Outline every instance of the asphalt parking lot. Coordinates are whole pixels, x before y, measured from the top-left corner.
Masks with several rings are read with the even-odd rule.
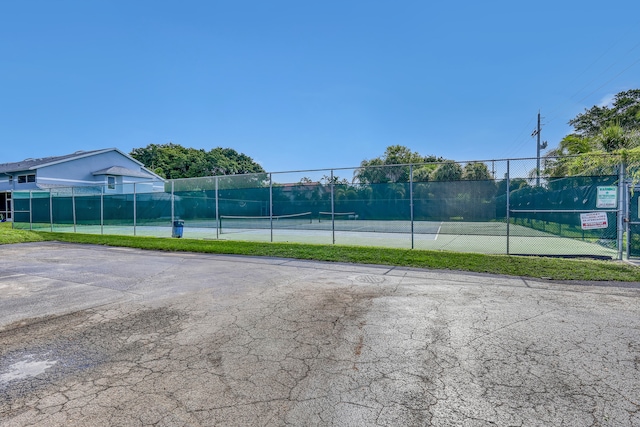
[[[540,280],[449,272],[277,259],[146,251],[48,242],[0,246],[0,426],[337,426],[640,426],[640,284],[558,283]]]

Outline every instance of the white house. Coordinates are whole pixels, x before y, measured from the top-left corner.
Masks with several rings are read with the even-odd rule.
[[[137,193],[164,191],[164,179],[144,167],[144,165],[116,148],[99,150],[89,151],[78,151],[72,154],[41,158],[30,158],[19,162],[0,164],[0,215],[5,219],[12,219],[12,191],[45,190],[58,187],[103,186],[106,193],[120,194],[133,192],[133,183]]]

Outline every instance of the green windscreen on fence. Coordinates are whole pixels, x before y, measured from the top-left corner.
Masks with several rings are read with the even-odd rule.
[[[361,168],[326,172],[309,171],[323,176],[315,179],[301,172],[298,179],[290,173],[281,175],[268,173],[172,180],[165,182],[164,191],[148,191],[152,186],[128,184],[109,188],[99,186],[59,188],[49,190],[13,193],[14,227],[29,227],[47,230],[110,233],[126,233],[168,236],[175,220],[182,220],[186,237],[281,241],[388,245],[414,248],[481,251],[496,253],[578,254],[612,250],[617,244],[617,206],[602,196],[617,191],[618,175],[550,177],[532,177],[532,162],[505,162],[431,165],[411,167],[407,165],[387,166],[376,171]],[[630,239],[632,249],[640,239],[632,225]],[[630,204],[638,203],[636,196]]]
[[[596,177],[572,177],[550,180],[546,187],[524,187],[512,191],[509,198],[510,218],[513,223],[522,226],[514,231],[515,235],[527,229],[540,231],[558,236],[570,238],[609,241],[615,240],[617,235],[617,206],[599,207],[598,202],[599,188],[617,187],[617,176],[598,176]],[[581,219],[587,214],[599,211],[606,215],[606,227],[596,228],[583,228]],[[506,206],[506,195],[500,197],[501,206]]]

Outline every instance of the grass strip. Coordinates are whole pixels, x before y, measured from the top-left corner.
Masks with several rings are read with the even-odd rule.
[[[36,242],[40,241],[49,240],[46,236],[43,236],[35,232],[27,230],[13,229],[10,222],[0,223],[0,244],[11,244],[15,243]]]
[[[237,241],[180,239],[149,237],[40,232],[21,230],[14,230],[4,222],[0,227],[0,243],[10,243],[31,242],[49,240],[86,244],[93,244],[175,252],[190,252],[278,257],[298,259],[384,265],[420,268],[466,271],[558,280],[617,281],[631,282],[640,281],[640,268],[629,265],[621,262],[537,257],[524,257],[504,255],[487,255],[483,254],[357,246],[300,244],[296,243],[268,243]]]
[[[486,255],[482,254],[356,246],[320,245],[289,243],[266,243],[235,241],[214,241],[144,237],[83,235],[66,233],[52,233],[48,237],[61,241],[126,247],[177,252],[181,251],[207,253],[278,257],[298,259],[385,265],[420,268],[452,270],[565,280],[622,281],[640,281],[640,269],[623,263],[608,261],[581,260],[535,257],[524,257],[501,255]]]

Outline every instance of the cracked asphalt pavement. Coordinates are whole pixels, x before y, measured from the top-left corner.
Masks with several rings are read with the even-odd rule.
[[[266,258],[159,252],[49,242],[0,246],[0,426],[590,426],[640,426],[640,284],[553,283],[548,281],[463,273]]]

